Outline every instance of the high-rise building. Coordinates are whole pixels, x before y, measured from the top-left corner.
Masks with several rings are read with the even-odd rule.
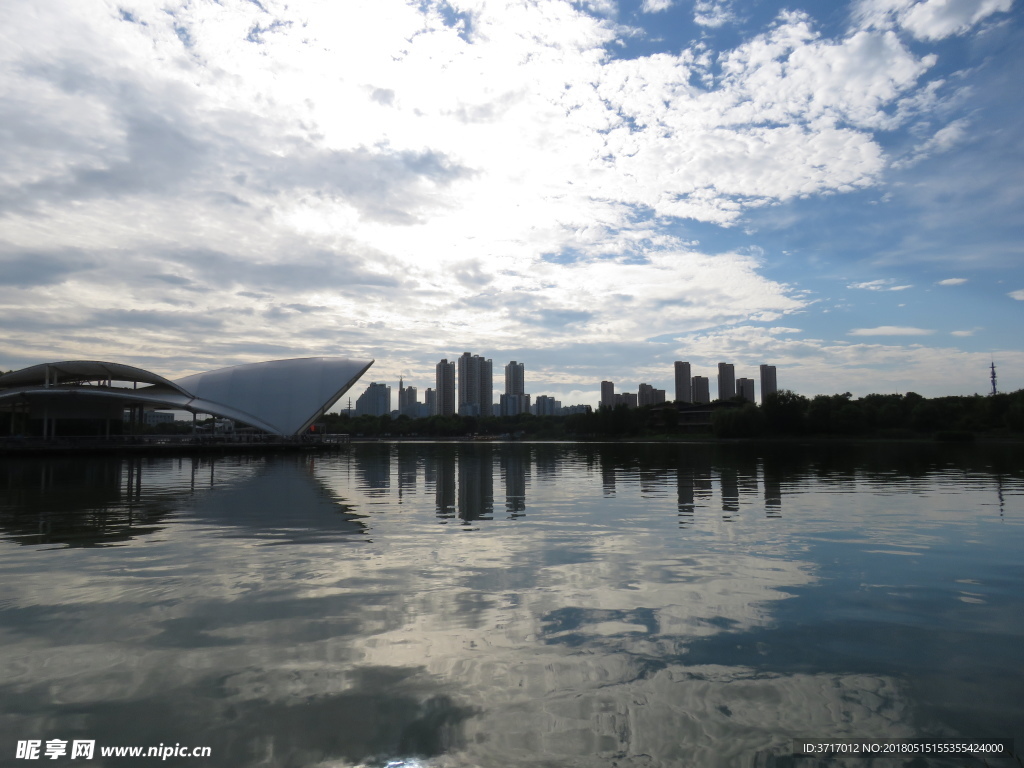
[[[502,416],[513,416],[524,413],[531,413],[531,395],[527,394],[503,394],[499,396],[499,414]]]
[[[436,415],[436,391],[432,388],[427,388],[424,393],[424,401],[422,410],[420,411],[426,416]]]
[[[675,382],[675,401],[682,402],[688,403],[693,401],[691,383],[691,371],[689,362],[676,361],[674,364]]]
[[[378,416],[391,413],[391,388],[385,384],[381,383],[371,382],[363,394],[358,397],[356,403],[356,415],[369,415]]]
[[[512,360],[505,368],[505,394],[512,395],[521,395],[525,393],[524,376],[524,364]]]
[[[398,401],[398,411],[399,415],[405,415],[416,419],[419,415],[419,404],[417,398],[417,388],[412,386],[404,387],[402,377],[400,377],[400,381]]]
[[[637,401],[640,407],[657,404],[665,402],[665,390],[657,389],[650,385],[645,383],[641,383],[638,388]]]
[[[691,384],[692,390],[693,403],[698,404],[710,404],[709,381],[708,377],[700,376],[693,376]]]
[[[456,407],[456,386],[455,363],[443,358],[436,366],[435,387],[435,415],[448,416],[454,415]]]
[[[601,394],[600,407],[607,408],[614,408],[616,404],[613,381],[601,381]]]
[[[761,398],[762,404],[767,396],[777,392],[776,367],[772,365],[762,364],[760,368]]]
[[[753,379],[745,378],[739,378],[736,382],[736,387],[737,395],[752,403],[755,402],[755,388]]]
[[[724,401],[735,397],[736,393],[734,364],[726,363],[718,363],[718,400]]]
[[[592,412],[592,406],[583,404],[562,406],[560,413],[563,415],[584,414]]]
[[[466,351],[458,360],[458,411],[460,415],[475,416],[492,416],[493,409],[492,361]]]
[[[536,416],[549,416],[560,415],[561,407],[561,402],[550,396],[540,395],[536,398],[536,402],[532,410]]]
[[[624,392],[622,393],[618,393],[614,395],[614,402],[615,406],[624,405],[628,408],[638,408],[638,397],[637,393],[630,393]]]
[[[503,416],[511,416],[531,412],[530,403],[530,395],[525,394],[524,371],[524,364],[512,360],[505,368],[505,392],[499,397],[499,413]]]
[[[640,383],[638,387],[637,397],[638,399],[638,406],[644,406],[653,404],[653,395],[654,387],[646,383]]]

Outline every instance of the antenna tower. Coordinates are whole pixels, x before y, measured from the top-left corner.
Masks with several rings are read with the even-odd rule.
[[[997,380],[996,373],[996,369],[993,360],[991,366],[991,381],[992,389],[991,393],[993,396],[997,394],[997,390],[996,386]]]

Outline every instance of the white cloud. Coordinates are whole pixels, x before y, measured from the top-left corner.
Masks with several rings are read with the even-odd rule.
[[[895,280],[891,279],[879,279],[877,280],[857,283],[853,283],[847,286],[848,289],[858,289],[878,291],[901,291],[914,287],[911,285],[894,285]]]
[[[929,335],[934,333],[934,330],[923,329],[914,327],[896,326],[880,326],[873,328],[860,328],[849,331],[849,335],[856,336],[881,336],[904,335]]]
[[[927,0],[910,7],[901,18],[901,25],[919,39],[926,40],[935,40],[965,32],[980,21],[997,12],[1006,12],[1010,10],[1013,0]]]
[[[671,359],[691,360],[694,375],[715,376],[717,361],[725,360],[736,363],[737,376],[757,376],[757,365],[766,362],[777,366],[779,386],[805,395],[826,394],[848,391],[859,397],[874,392],[898,392],[915,391],[927,396],[974,393],[987,390],[990,358],[989,352],[970,352],[951,346],[926,346],[920,343],[904,343],[888,338],[881,343],[864,339],[837,341],[771,333],[762,327],[741,325],[688,335],[677,340],[672,353],[676,357],[665,356],[662,378],[649,377],[653,384],[671,388]],[[997,351],[1001,379],[1020,382],[1024,377],[1024,351],[1005,349]]]
[[[970,119],[962,118],[949,123],[937,131],[921,145],[917,147],[907,156],[893,162],[892,167],[898,169],[907,168],[930,156],[946,152],[963,141],[968,134],[967,130],[970,124]]]
[[[913,0],[861,0],[855,12],[855,17],[861,26],[873,26],[885,28],[896,25],[905,29],[920,40],[939,40],[955,34],[962,34],[981,21],[998,12],[1008,12],[1012,6],[1013,0],[924,0],[920,3]]]
[[[1013,298],[1017,300],[1024,301],[1024,289],[1020,290],[1017,290],[1009,293],[1008,295]]]
[[[592,12],[607,17],[613,17],[617,15],[618,11],[618,5],[616,0],[586,0],[583,4],[586,7]]]
[[[976,332],[973,330],[960,330],[956,331],[952,331],[951,335],[959,337],[968,337],[972,336]]]
[[[643,0],[641,11],[645,13],[653,13],[663,11],[669,9],[673,4],[673,0]]]
[[[946,278],[948,279],[941,280],[936,283],[938,285],[947,286],[960,285],[969,281],[965,278]]]
[[[694,20],[697,25],[715,28],[720,27],[735,20],[735,15],[732,9],[732,3],[728,0],[696,0],[694,7]]]
[[[433,5],[389,0],[356,3],[148,2],[129,0],[114,9],[54,0],[11,15],[0,57],[0,116],[9,136],[1,161],[0,314],[13,333],[3,349],[11,358],[35,361],[54,357],[151,358],[168,374],[270,356],[342,353],[384,355],[407,369],[446,345],[520,349],[556,344],[624,344],[723,325],[777,321],[809,301],[788,286],[763,276],[761,262],[744,254],[704,252],[676,236],[678,219],[732,226],[751,209],[801,197],[846,192],[878,183],[888,161],[873,132],[899,126],[907,104],[918,105],[933,58],[915,54],[890,30],[859,30],[846,37],[824,38],[806,15],[785,13],[769,30],[723,52],[697,46],[629,59],[614,58],[608,51],[633,32],[615,24],[612,0],[588,2],[590,15],[571,2],[454,2],[444,15]],[[727,3],[700,2],[694,8],[720,20],[732,11]]]

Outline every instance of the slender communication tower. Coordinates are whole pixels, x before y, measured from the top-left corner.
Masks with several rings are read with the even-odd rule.
[[[997,394],[996,381],[997,383],[996,370],[993,360],[991,366],[991,379],[992,389],[991,393],[993,396]]]

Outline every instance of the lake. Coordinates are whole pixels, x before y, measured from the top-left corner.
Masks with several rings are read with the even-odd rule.
[[[93,741],[94,759],[39,758],[48,765],[370,766],[756,766],[871,765],[860,757],[827,763],[793,756],[793,739],[1014,739],[1024,752],[1024,457],[1020,446],[424,443],[367,443],[340,454],[205,458],[69,458],[4,460],[0,473],[0,764],[40,764],[15,758],[20,741]],[[209,746],[210,758],[103,758],[101,746]],[[877,761],[882,766],[982,766],[981,759],[935,756]]]

